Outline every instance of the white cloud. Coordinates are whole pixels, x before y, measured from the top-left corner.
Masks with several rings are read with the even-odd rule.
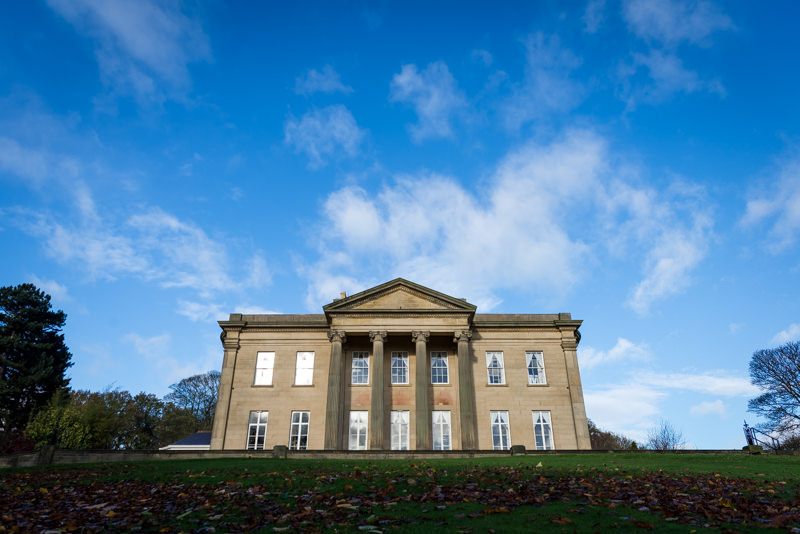
[[[489,51],[481,49],[476,49],[472,51],[471,56],[475,60],[479,61],[485,66],[490,66],[493,62],[493,56]]]
[[[624,435],[641,443],[647,441],[647,433],[653,424],[654,417],[662,412],[659,405],[668,395],[654,388],[636,384],[628,384],[599,389],[586,388],[584,392],[584,399],[587,411],[587,416],[600,427]]]
[[[526,123],[540,118],[550,113],[568,111],[578,105],[583,98],[584,89],[578,82],[570,78],[572,72],[581,65],[582,60],[569,50],[562,47],[558,37],[538,33],[528,36],[525,42],[527,57],[524,81],[513,88],[511,96],[502,106],[501,110],[506,124],[509,128],[516,129]]]
[[[628,361],[642,361],[650,359],[650,354],[649,350],[645,344],[637,344],[620,337],[617,341],[614,347],[607,351],[600,351],[588,346],[579,348],[579,359],[581,371],[600,365],[605,365],[613,362]]]
[[[328,302],[342,290],[364,289],[372,281],[402,276],[457,296],[467,296],[485,311],[500,303],[494,291],[510,288],[552,296],[563,294],[586,277],[594,257],[607,249],[627,262],[631,256],[644,263],[644,278],[633,301],[640,310],[685,288],[690,273],[702,256],[706,227],[696,222],[702,215],[687,216],[686,212],[705,212],[695,206],[682,207],[683,197],[675,193],[664,194],[623,184],[621,171],[612,166],[605,140],[591,132],[574,130],[548,145],[527,143],[502,159],[482,190],[467,190],[453,178],[435,174],[403,175],[374,193],[357,186],[347,186],[331,193],[324,204],[324,221],[317,236],[320,258],[315,264],[302,266],[300,274],[309,279],[309,308]],[[677,245],[679,238],[690,238],[688,249]],[[580,211],[581,217],[569,216]]]
[[[234,307],[233,313],[239,313],[245,315],[270,315],[279,314],[280,312],[267,309],[259,306],[241,304]]]
[[[334,105],[319,109],[315,109],[304,114],[299,120],[291,117],[284,126],[285,142],[294,147],[297,152],[304,152],[309,158],[309,167],[316,168],[324,166],[330,158],[344,155],[353,157],[357,155],[361,143],[365,135],[365,131],[359,128],[354,117],[344,105]]]
[[[134,96],[140,104],[162,103],[166,98],[182,98],[191,86],[188,64],[195,61],[210,60],[209,42],[198,20],[183,13],[178,3],[147,0],[119,0],[115,1],[97,0],[48,0],[48,5],[79,30],[96,40],[96,55],[104,83],[120,94]]]
[[[5,137],[0,137],[0,167],[13,174],[36,181],[44,179],[50,172],[48,159],[41,151],[29,149],[20,145],[16,140]]]
[[[726,414],[726,409],[723,400],[717,399],[718,400],[702,402],[690,408],[690,414],[698,416],[707,415],[717,415],[724,418]]]
[[[732,334],[738,333],[737,332],[742,329],[745,325],[744,323],[731,323],[728,325],[729,331]]]
[[[407,103],[413,106],[418,117],[418,124],[408,125],[413,141],[419,142],[425,139],[439,137],[452,137],[453,133],[451,122],[456,114],[462,111],[466,105],[466,100],[445,63],[440,60],[429,64],[423,71],[419,72],[416,65],[411,64],[403,66],[400,73],[395,74],[391,83],[389,101]]]
[[[195,302],[183,300],[178,300],[178,306],[177,313],[186,317],[195,322],[215,321],[228,319],[228,313],[224,310],[221,304],[206,302]]]
[[[715,93],[724,97],[726,92],[720,80],[702,80],[695,71],[688,70],[677,55],[659,50],[650,50],[647,54],[637,53],[632,54],[632,64],[622,64],[619,71],[622,83],[621,95],[626,99],[628,111],[633,110],[639,103],[656,104],[666,101],[678,93],[690,94],[697,92],[704,92]],[[644,70],[647,76],[638,76],[639,70]]]
[[[315,69],[311,69],[302,76],[297,78],[295,84],[295,93],[307,96],[317,92],[330,93],[334,93],[338,92],[348,94],[353,92],[352,88],[344,85],[341,81],[340,76],[330,65],[325,65],[320,72]]]
[[[690,228],[678,227],[666,230],[655,240],[655,244],[648,254],[647,261],[645,266],[646,276],[636,287],[627,304],[639,314],[647,313],[653,301],[658,300],[681,291],[690,284],[690,275],[694,268],[706,257],[712,221],[709,216],[703,213],[699,213],[694,216],[694,223]]]
[[[605,0],[592,0],[588,3],[584,13],[583,20],[585,27],[585,31],[588,33],[596,33],[603,21],[604,16],[603,12],[605,8]]]
[[[218,356],[212,360],[212,355],[208,355],[204,358],[187,358],[179,359],[174,356],[171,336],[167,333],[150,337],[145,337],[134,333],[130,333],[123,337],[122,341],[132,346],[142,360],[142,365],[146,365],[154,370],[153,376],[158,383],[150,384],[151,391],[161,389],[166,390],[167,386],[184,378],[205,372],[210,368],[215,368],[219,365]]]
[[[53,280],[43,279],[35,275],[31,275],[30,278],[31,282],[46,293],[51,296],[53,300],[57,301],[66,302],[71,300],[67,287]]]
[[[656,373],[644,373],[636,377],[636,382],[643,385],[668,389],[691,391],[711,395],[733,397],[750,397],[759,393],[759,389],[750,383],[749,378],[738,375],[733,375],[724,371],[708,371],[702,372]]]
[[[668,45],[672,45],[685,41],[701,45],[708,45],[710,35],[717,31],[731,30],[735,27],[730,17],[725,14],[712,2],[704,0],[625,0],[623,4],[623,16],[630,30],[639,37],[648,41],[658,41]]]
[[[771,224],[767,239],[767,245],[771,252],[776,253],[783,251],[795,244],[797,237],[800,232],[800,156],[795,155],[784,160],[778,170],[777,174],[770,182],[774,185],[761,189],[755,194],[750,195],[741,224],[747,227],[751,227],[769,220]]]
[[[800,340],[800,324],[796,323],[792,323],[785,329],[779,332],[772,338],[771,342],[775,345],[782,345],[794,341]]]

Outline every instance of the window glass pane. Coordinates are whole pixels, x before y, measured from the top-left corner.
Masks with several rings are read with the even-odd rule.
[[[367,411],[350,411],[350,418],[349,441],[349,450],[366,450],[367,424]]]
[[[255,385],[272,385],[275,352],[259,352],[257,355],[256,370],[254,382]]]
[[[391,446],[392,450],[408,450],[409,444],[409,411],[391,411]]]
[[[510,434],[509,417],[507,411],[490,411],[491,420],[493,447],[496,450],[506,450],[510,448]]]
[[[309,412],[305,411],[301,412],[293,411],[291,421],[292,421],[290,435],[289,448],[294,449],[306,449],[308,441]]]
[[[246,448],[249,449],[264,449],[268,418],[268,412],[264,411],[259,412],[250,412],[248,430],[248,438]]]
[[[391,384],[409,384],[409,371],[408,352],[392,352],[391,361]]]
[[[502,352],[487,352],[486,355],[488,379],[488,384],[505,384],[504,365]]]
[[[433,445],[434,450],[451,450],[450,422],[450,411],[433,411],[432,415]]]
[[[526,352],[526,362],[528,373],[528,384],[542,384],[546,383],[543,354],[542,352]]]
[[[535,443],[537,449],[542,450],[550,450],[554,449],[554,445],[550,415],[550,411],[533,411],[533,419]]]
[[[312,385],[313,381],[314,352],[298,352],[297,355],[296,366],[295,385]]]
[[[352,363],[352,373],[351,384],[368,384],[369,370],[369,356],[367,352],[353,352]]]
[[[446,352],[431,352],[431,380],[432,384],[445,384],[449,383],[448,363],[447,354]]]

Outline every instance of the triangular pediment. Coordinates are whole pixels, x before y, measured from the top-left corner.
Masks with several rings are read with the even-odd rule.
[[[476,307],[463,299],[455,298],[403,279],[397,279],[336,301],[323,307],[325,313],[348,312],[393,311],[397,312],[408,311],[438,311],[465,312],[474,313]]]

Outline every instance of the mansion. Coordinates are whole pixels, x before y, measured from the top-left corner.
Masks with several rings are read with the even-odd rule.
[[[581,321],[572,319],[570,314],[480,314],[472,304],[402,279],[397,279],[350,296],[344,295],[323,307],[323,314],[283,315],[233,315],[221,322],[224,357],[218,398],[211,438],[211,449],[271,449],[279,444],[294,449],[336,450],[498,450],[521,444],[528,450],[591,449],[576,351]]]

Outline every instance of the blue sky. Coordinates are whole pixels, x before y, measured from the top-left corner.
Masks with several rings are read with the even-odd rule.
[[[690,448],[740,448],[747,400],[757,393],[749,383],[748,364],[753,351],[799,339],[800,135],[797,4],[662,0],[508,3],[487,8],[483,3],[335,2],[283,5],[255,2],[49,0],[9,4],[0,20],[0,233],[2,286],[34,281],[68,314],[65,336],[73,354],[72,387],[96,390],[112,387],[163,394],[180,378],[222,366],[217,321],[231,312],[316,313],[343,290],[351,294],[399,276],[473,302],[483,312],[530,313],[570,312],[584,322],[579,355],[588,415],[601,426],[641,440],[661,417],[682,430]]]

